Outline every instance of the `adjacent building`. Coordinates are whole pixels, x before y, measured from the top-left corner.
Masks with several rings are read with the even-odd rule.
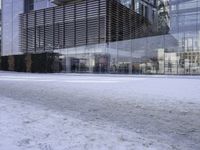
[[[199,54],[200,48],[200,2],[196,0],[102,0],[10,0],[2,0],[2,25],[3,29],[2,36],[2,54],[4,62],[9,70],[14,70],[20,64],[26,68],[22,71],[43,72],[52,72],[56,71],[71,72],[121,73],[140,74],[200,74]],[[48,66],[49,69],[44,70],[39,66]]]
[[[2,27],[1,14],[1,8],[0,10],[0,54],[1,52],[1,47],[2,35],[1,36],[2,32]],[[1,57],[1,53],[0,55]]]

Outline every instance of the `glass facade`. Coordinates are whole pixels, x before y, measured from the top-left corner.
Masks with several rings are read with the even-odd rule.
[[[34,0],[34,10],[37,10],[51,7],[56,6],[48,0]]]
[[[20,33],[19,26],[20,22],[19,18],[19,14],[23,13],[24,11],[24,2],[21,0],[2,0],[2,39],[2,50],[1,52],[2,56],[10,55],[15,54],[22,54],[22,53],[19,46],[20,42],[20,38],[19,37]]]
[[[55,51],[67,57],[66,70],[70,70],[74,72],[99,72],[141,74],[172,74],[193,75],[200,74],[200,1],[196,0],[164,0],[162,1],[156,1],[157,7],[154,17],[155,17],[154,23],[158,25],[154,26],[163,33],[162,34],[127,40],[111,42],[105,44],[101,44],[65,49]],[[126,6],[130,6],[130,1],[122,1]],[[135,0],[135,9],[137,4]]]
[[[23,52],[20,47],[20,41],[21,43],[20,34],[20,28],[19,30],[20,22],[20,14],[31,11],[39,9],[46,8],[54,6],[53,4],[48,1],[50,0],[2,0],[2,49],[1,54],[2,56],[15,55],[23,54]]]
[[[45,11],[51,10],[48,7],[55,7],[47,0],[34,0],[34,10],[25,15],[21,10],[25,10],[22,6],[25,4],[20,4],[18,0],[3,0],[3,54],[13,54],[17,51],[35,53],[35,43],[38,47],[43,49],[44,42],[48,41],[50,42],[47,46],[51,47],[52,52],[59,53],[63,71],[70,72],[84,72],[107,73],[151,74],[200,74],[200,0],[116,0],[125,6],[127,9],[120,9],[119,4],[110,11],[115,13],[106,13],[107,18],[103,18],[107,21],[103,25],[105,26],[104,35],[104,42],[100,42],[90,43],[86,43],[90,40],[86,37],[91,34],[93,40],[100,34],[96,25],[93,28],[93,22],[88,22],[88,19],[83,19],[88,17],[87,11],[92,8],[96,9],[93,14],[98,16],[96,20],[100,19],[98,10],[94,3],[98,0],[88,0],[88,3],[82,5],[80,8],[84,6],[84,10],[82,9],[78,10],[78,18],[69,19],[68,22],[63,21],[64,14],[62,10],[60,14],[59,13],[61,6],[56,6],[56,8],[52,8],[52,12],[58,11],[54,20],[58,20],[57,24],[50,23],[48,27],[53,29],[48,34],[52,33],[52,39],[58,39],[54,44],[58,44],[60,46],[51,46],[52,43],[50,37],[44,41],[46,26],[39,26],[44,22],[39,19],[45,20],[40,13],[44,13],[43,8],[48,8]],[[33,39],[24,41],[34,45],[29,48],[27,47],[19,49],[19,40],[23,42],[24,38],[15,41],[20,34],[18,30],[19,26],[19,15],[24,16],[32,15],[36,18],[38,26],[32,26],[31,22],[27,21],[30,25],[27,32]],[[73,33],[78,40],[84,39],[84,44],[77,45],[73,45],[74,38],[65,42],[73,46],[63,46],[63,42],[65,38],[63,34],[70,37],[72,28],[68,28],[63,32],[65,25],[69,25],[70,21],[73,25],[70,27],[78,28]],[[95,34],[88,32],[88,23],[91,24],[90,30],[96,30]],[[78,19],[83,21],[78,24],[74,24],[73,20]],[[116,16],[120,17],[124,21],[115,20]],[[86,7],[91,1],[91,8]],[[127,13],[134,14],[128,17]],[[45,16],[50,14],[46,11]],[[135,15],[134,19],[130,18]],[[92,10],[90,14],[92,18]],[[50,17],[50,22],[53,17]],[[140,31],[139,34],[135,31]],[[12,7],[14,3],[15,8]],[[22,35],[26,35],[26,32]],[[39,17],[37,18],[37,13]]]

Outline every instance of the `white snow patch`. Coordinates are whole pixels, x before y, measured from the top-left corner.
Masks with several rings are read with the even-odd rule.
[[[31,105],[31,104],[13,100],[9,98],[0,97],[0,149],[3,150],[77,150],[81,149],[90,150],[117,150],[129,149],[142,150],[157,150],[169,149],[170,147],[162,143],[157,143],[152,139],[146,139],[142,137],[136,133],[130,132],[120,128],[106,124],[103,126],[96,124],[92,124],[92,122],[86,122],[67,116],[65,116],[58,112],[43,108],[37,105]]]
[[[40,74],[20,73],[0,72],[0,150],[48,150],[99,149],[108,150],[106,149],[144,150],[148,149],[157,150],[199,150],[200,148],[200,86],[200,77],[162,76],[149,76],[99,75],[57,74]]]

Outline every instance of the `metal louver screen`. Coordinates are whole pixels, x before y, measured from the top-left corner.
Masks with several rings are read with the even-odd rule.
[[[51,51],[55,49],[60,49],[67,48],[84,45],[102,43],[106,41],[106,37],[105,33],[106,27],[106,0],[89,0],[70,4],[35,11],[25,14],[21,14],[20,19],[20,26],[21,32],[20,36],[21,42],[21,49],[25,52],[36,52]]]
[[[115,0],[86,0],[84,1],[67,4],[63,6],[58,6],[40,10],[35,11],[25,14],[21,14],[20,19],[20,26],[21,32],[20,36],[21,42],[21,49],[25,52],[37,52],[52,51],[55,49],[60,49],[73,47],[85,45],[94,44],[117,41],[146,36],[146,33],[150,33],[148,21],[143,17],[131,10],[121,4]]]

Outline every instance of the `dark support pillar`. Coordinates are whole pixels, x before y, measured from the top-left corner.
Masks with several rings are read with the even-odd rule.
[[[134,10],[135,10],[135,0],[131,0],[131,9]]]

